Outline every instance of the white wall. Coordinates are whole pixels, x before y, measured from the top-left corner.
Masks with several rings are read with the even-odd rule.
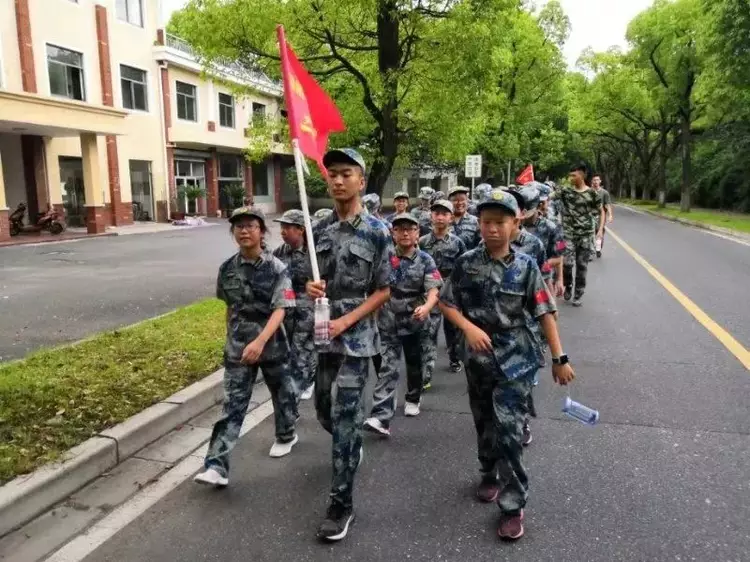
[[[26,185],[23,167],[23,163],[21,143],[20,135],[0,134],[0,153],[2,160],[7,206],[12,212],[19,203],[23,202],[27,203]]]

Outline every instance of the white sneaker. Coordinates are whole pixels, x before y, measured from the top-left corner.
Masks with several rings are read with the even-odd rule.
[[[223,476],[216,470],[212,468],[210,468],[198,474],[194,478],[194,482],[206,485],[211,485],[217,487],[224,487],[228,485],[228,478]]]
[[[357,468],[361,465],[364,457],[364,450],[363,446],[361,446],[359,452],[359,458]]]
[[[280,441],[276,440],[270,449],[269,456],[273,458],[279,458],[287,455],[291,452],[293,447],[298,441],[298,435],[295,434],[294,438],[290,441],[285,443]]]
[[[379,434],[385,436],[390,436],[390,432],[389,428],[384,425],[379,419],[372,417],[365,420],[364,425],[365,430],[377,432]]]
[[[420,403],[414,403],[406,402],[404,408],[404,412],[405,416],[410,417],[414,417],[419,415],[420,411]]]
[[[301,400],[309,400],[312,398],[314,391],[314,382],[313,384],[309,386],[306,390],[302,392],[301,397],[300,395]]]

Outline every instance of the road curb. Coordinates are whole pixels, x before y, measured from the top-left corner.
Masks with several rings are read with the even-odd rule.
[[[616,204],[636,212],[641,212],[658,218],[692,227],[710,231],[729,236],[745,241],[750,241],[750,235],[734,230],[707,224],[678,217],[673,217],[656,212],[651,210],[638,208],[638,207],[620,203]]]
[[[0,537],[20,527],[128,458],[147,445],[155,441],[202,412],[221,402],[223,395],[223,368],[109,429],[107,429],[68,451],[63,461],[44,466],[29,474],[20,476],[0,487]]]

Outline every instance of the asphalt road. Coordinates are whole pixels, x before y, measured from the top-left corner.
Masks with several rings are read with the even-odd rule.
[[[475,439],[462,375],[448,374],[444,357],[433,388],[423,399],[423,413],[417,419],[396,418],[389,441],[367,436],[364,461],[358,475],[355,501],[358,518],[345,542],[331,546],[318,544],[313,537],[325,508],[330,477],[330,438],[318,425],[308,403],[300,425],[301,442],[289,457],[275,461],[266,456],[274,433],[269,419],[244,436],[234,453],[231,488],[216,493],[187,481],[86,558],[86,562],[139,562],[143,560],[220,561],[348,561],[437,560],[481,562],[507,559],[521,561],[750,561],[750,372],[612,239],[607,240],[604,258],[592,264],[584,308],[561,307],[562,339],[579,375],[571,396],[600,410],[601,422],[593,428],[568,420],[559,412],[564,392],[554,387],[546,370],[536,393],[540,416],[533,424],[535,440],[525,455],[532,479],[526,515],[526,537],[514,544],[503,544],[496,539],[497,508],[473,501],[477,474]],[[618,211],[614,230],[735,337],[747,346],[750,327],[744,320],[750,312],[750,248],[653,218]]]
[[[98,332],[131,324],[166,312],[214,294],[216,276],[220,263],[234,252],[234,244],[225,223],[217,225],[157,233],[98,238],[51,244],[0,248],[0,362],[19,358],[34,350],[77,340]],[[278,241],[278,229],[271,223],[271,241]]]

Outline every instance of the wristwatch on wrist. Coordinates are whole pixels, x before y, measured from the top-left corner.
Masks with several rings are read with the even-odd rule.
[[[567,355],[565,354],[561,354],[558,358],[553,357],[551,362],[555,365],[564,365],[570,362]]]

